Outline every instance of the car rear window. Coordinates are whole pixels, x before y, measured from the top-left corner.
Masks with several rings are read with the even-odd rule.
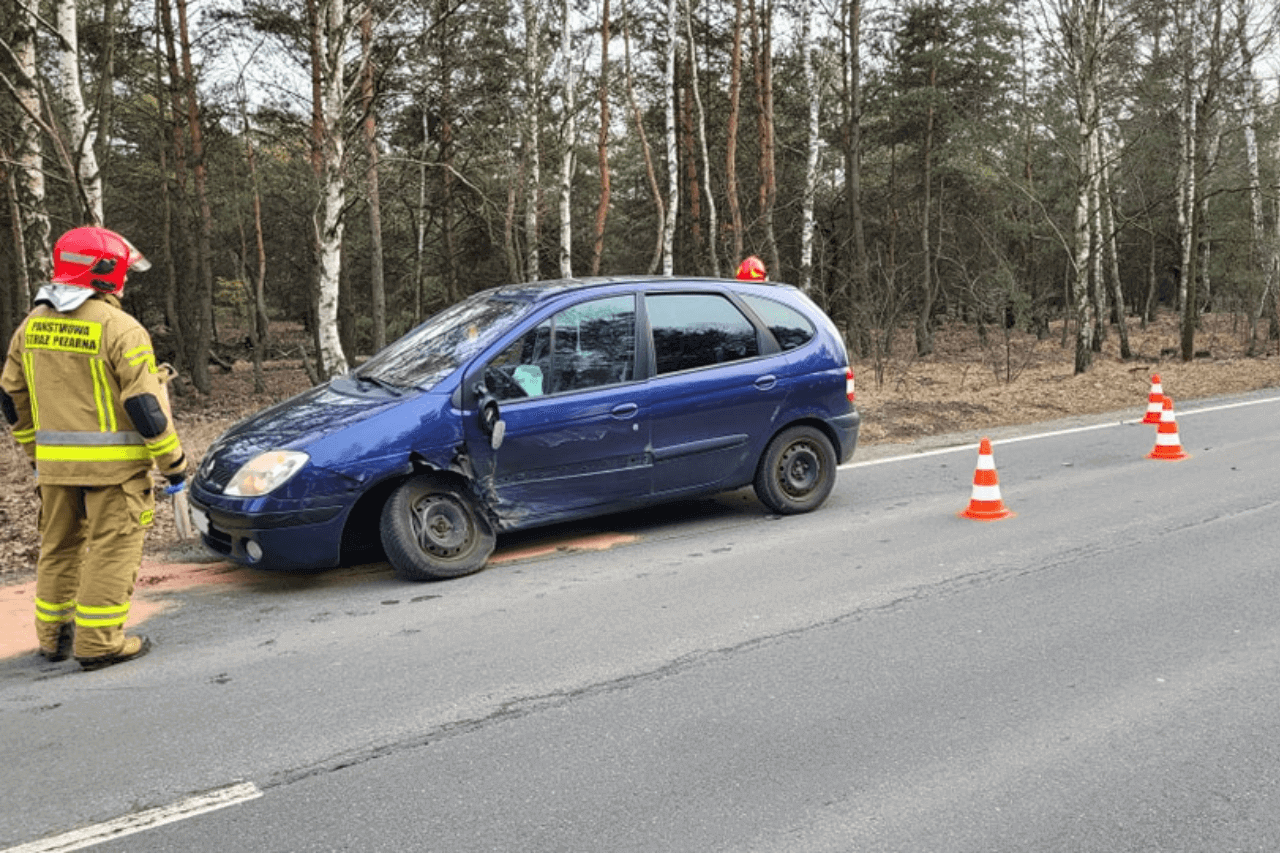
[[[741,298],[763,321],[773,334],[783,351],[797,348],[812,340],[816,333],[815,327],[807,317],[791,307],[767,298],[751,295],[742,294]]]
[[[732,302],[719,294],[705,293],[675,293],[671,294],[648,294],[645,298],[649,324],[652,329],[657,375],[734,361],[759,355],[759,344],[755,327]]]

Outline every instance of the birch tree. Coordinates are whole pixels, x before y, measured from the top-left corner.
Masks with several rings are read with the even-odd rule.
[[[667,0],[666,32],[667,38],[665,58],[665,116],[668,177],[667,209],[668,214],[663,233],[663,274],[669,276],[674,273],[674,237],[679,204],[679,164],[676,127],[676,103],[678,95],[675,74],[678,45],[678,0]]]
[[[1052,8],[1060,38],[1055,47],[1067,76],[1067,86],[1073,106],[1076,168],[1072,265],[1075,287],[1073,312],[1076,329],[1074,373],[1086,372],[1092,364],[1095,336],[1099,320],[1094,286],[1099,284],[1095,276],[1095,252],[1098,245],[1096,204],[1099,197],[1098,136],[1100,125],[1100,92],[1105,54],[1113,33],[1105,0],[1055,0]]]
[[[1179,293],[1181,309],[1180,334],[1180,356],[1185,362],[1194,359],[1194,343],[1201,302],[1199,286],[1205,258],[1202,243],[1205,207],[1204,185],[1214,130],[1218,93],[1225,61],[1222,3],[1208,0],[1176,0],[1174,12],[1179,58],[1179,86],[1181,95],[1179,108],[1180,156],[1178,179],[1178,215],[1181,262]]]
[[[611,180],[609,160],[609,132],[610,128],[609,77],[610,72],[609,49],[611,36],[610,25],[610,0],[603,0],[600,28],[600,42],[601,52],[598,94],[599,104],[599,126],[597,142],[597,156],[600,185],[600,190],[595,219],[590,268],[591,276],[599,275],[604,243],[604,237],[611,197]]]
[[[526,250],[525,255],[525,281],[540,280],[539,261],[539,246],[540,150],[539,139],[542,95],[541,76],[542,63],[540,41],[541,29],[540,6],[537,0],[524,0],[523,9],[525,32],[524,80],[525,90],[524,120],[522,135],[525,174],[524,183],[525,188],[524,201]]]
[[[316,287],[316,338],[320,378],[325,379],[347,372],[349,366],[338,332],[339,291],[344,223],[342,217],[346,199],[344,168],[345,143],[344,110],[346,97],[345,82],[347,40],[350,29],[345,0],[306,0],[310,28],[313,93],[313,164],[318,186],[317,204],[313,217],[313,238],[316,251],[315,277]]]
[[[564,113],[562,125],[562,145],[559,202],[560,234],[559,263],[560,277],[572,278],[572,184],[575,164],[576,104],[573,60],[571,0],[563,0],[561,7],[561,57],[563,77],[562,96]]]
[[[62,120],[70,143],[69,147],[72,152],[74,171],[69,177],[76,189],[81,209],[80,214],[90,224],[103,225],[103,188],[95,150],[96,132],[87,115],[82,86],[76,0],[55,0],[55,16],[59,48],[58,55],[58,87],[62,108]]]
[[[718,246],[718,232],[719,228],[717,209],[711,182],[711,162],[708,148],[705,110],[700,89],[696,49],[692,23],[692,0],[685,0],[685,29],[686,41],[690,57],[690,83],[696,111],[697,134],[701,165],[700,171],[702,178],[708,221],[708,257],[711,273],[715,278],[721,275]]]
[[[1252,239],[1249,258],[1260,283],[1256,310],[1250,313],[1249,351],[1252,356],[1259,351],[1259,324],[1264,318],[1268,320],[1268,333],[1272,336],[1280,334],[1275,310],[1277,284],[1280,261],[1280,243],[1268,240],[1257,126],[1258,122],[1257,110],[1261,99],[1259,82],[1254,68],[1255,46],[1248,24],[1252,11],[1248,0],[1236,0],[1236,37],[1241,58],[1240,74],[1243,86],[1242,123],[1244,135],[1246,164],[1249,186],[1251,235]],[[1265,47],[1269,32],[1259,37]]]
[[[45,172],[42,153],[41,102],[39,91],[36,43],[37,23],[34,7],[25,3],[18,3],[12,23],[12,47],[10,54],[16,78],[7,85],[18,105],[16,135],[13,153],[12,198],[16,214],[14,238],[20,277],[29,295],[34,296],[35,290],[51,277],[52,263],[50,251],[51,229],[46,200]]]
[[[821,95],[814,63],[814,54],[812,25],[814,0],[803,0],[801,10],[800,48],[805,92],[808,99],[808,111],[805,179],[801,216],[800,287],[808,293],[813,288],[813,260],[816,194],[818,175],[818,165],[821,143],[820,119]]]

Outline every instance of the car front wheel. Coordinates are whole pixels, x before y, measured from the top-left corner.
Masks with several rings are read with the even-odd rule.
[[[777,514],[797,514],[811,511],[819,507],[827,498],[834,485],[837,463],[835,451],[828,437],[817,428],[806,426],[795,426],[780,432],[769,444],[761,460],[754,482],[754,489],[760,501]]]
[[[472,500],[461,488],[443,483],[428,475],[420,475],[405,482],[392,494],[382,511],[380,533],[385,552],[396,574],[403,579],[417,581],[450,579],[472,573],[482,568],[495,547],[495,534]]]

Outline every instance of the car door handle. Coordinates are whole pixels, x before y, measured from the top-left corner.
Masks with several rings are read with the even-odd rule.
[[[773,375],[766,375],[760,377],[755,380],[754,384],[757,389],[764,391],[771,390],[777,383],[777,377]]]
[[[638,410],[638,404],[632,403],[626,403],[615,406],[611,411],[612,416],[619,419],[628,419],[634,416]]]

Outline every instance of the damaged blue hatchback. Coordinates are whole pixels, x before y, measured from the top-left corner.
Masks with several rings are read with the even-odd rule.
[[[761,502],[775,514],[803,513],[820,507],[834,486],[837,467],[854,453],[860,423],[846,348],[829,318],[794,286],[715,279],[644,277],[536,282],[481,291],[431,318],[351,372],[250,417],[221,435],[206,453],[190,491],[193,518],[207,547],[238,562],[266,568],[315,569],[384,555],[399,576],[414,580],[453,578],[483,568],[500,533],[753,485]]]

